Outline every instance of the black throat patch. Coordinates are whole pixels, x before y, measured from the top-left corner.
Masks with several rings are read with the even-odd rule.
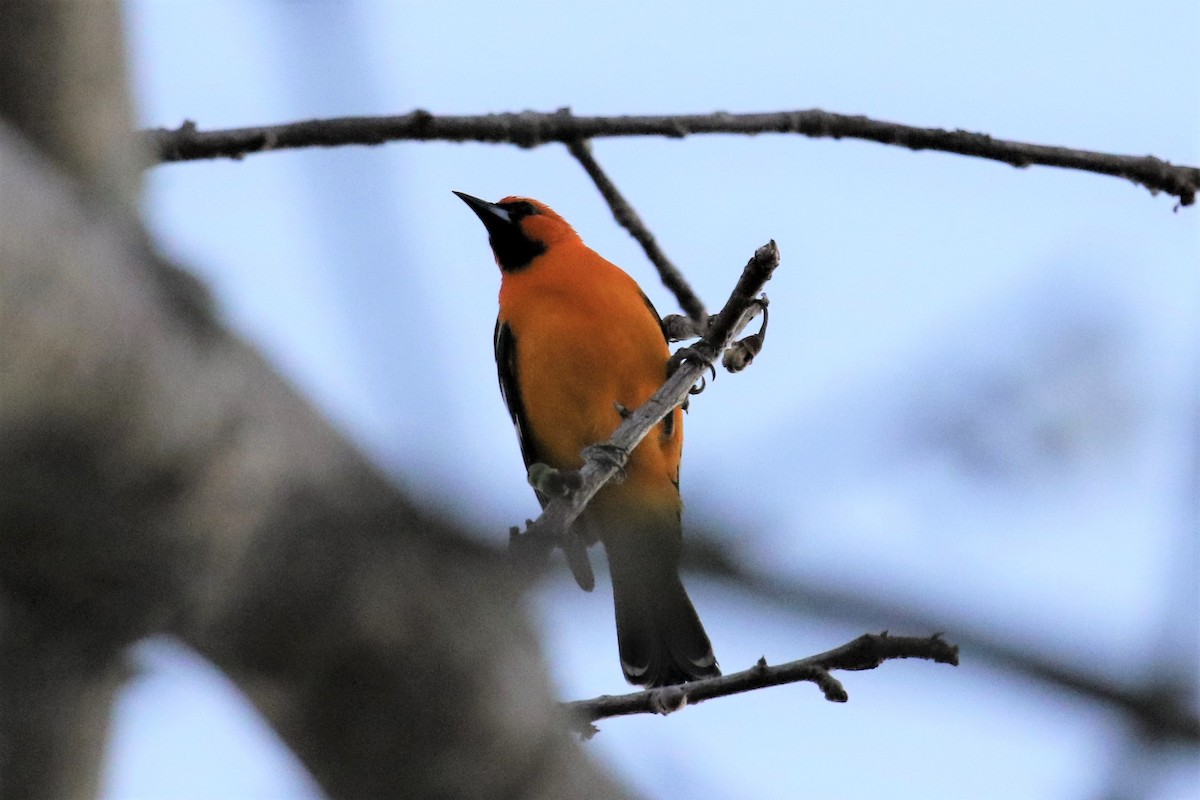
[[[490,232],[489,241],[500,268],[506,272],[517,272],[529,266],[534,259],[546,251],[546,247],[543,243],[527,238],[518,225],[509,225]]]

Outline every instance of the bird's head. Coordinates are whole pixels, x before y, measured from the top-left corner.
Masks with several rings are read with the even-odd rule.
[[[559,242],[579,240],[577,234],[563,218],[543,203],[529,198],[509,196],[494,204],[458,191],[453,192],[470,207],[483,223],[489,234],[489,240],[499,267],[503,272],[516,272],[528,266],[534,259]]]

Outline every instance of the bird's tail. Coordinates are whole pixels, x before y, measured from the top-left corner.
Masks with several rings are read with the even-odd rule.
[[[603,537],[611,572],[620,660],[626,679],[631,683],[651,687],[675,684],[721,674],[708,637],[678,575],[681,541],[676,510],[674,525],[663,525],[661,519],[632,523],[627,516],[620,531]]]

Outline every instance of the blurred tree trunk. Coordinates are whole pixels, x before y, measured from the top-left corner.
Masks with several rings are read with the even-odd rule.
[[[0,523],[0,797],[91,797],[97,793],[110,714],[128,645],[151,633],[174,633],[211,659],[237,682],[330,794],[349,797],[619,797],[621,792],[583,756],[569,735],[515,587],[500,559],[402,497],[251,350],[216,323],[203,288],[154,253],[133,218],[139,180],[118,7],[109,1],[6,2],[0,32]]]
[[[56,569],[54,549],[78,531],[68,530],[82,521],[74,509],[71,520],[53,521],[38,505],[43,502],[75,503],[64,482],[52,487],[66,476],[32,452],[24,452],[38,436],[11,416],[10,396],[23,377],[14,373],[9,356],[19,345],[10,339],[10,327],[21,293],[6,280],[16,270],[10,259],[8,231],[0,239],[0,316],[0,438],[0,558],[0,794],[4,797],[90,797],[97,793],[113,700],[123,678],[118,655],[125,637],[80,637],[81,610],[60,607],[69,597],[42,593],[55,578],[37,573]],[[12,1],[0,10],[0,115],[78,181],[107,196],[114,205],[133,208],[140,178],[130,131],[132,117],[123,59],[123,34],[116,4],[107,0],[85,3]],[[0,216],[20,216],[21,190],[3,183]],[[5,148],[4,167],[12,155]]]

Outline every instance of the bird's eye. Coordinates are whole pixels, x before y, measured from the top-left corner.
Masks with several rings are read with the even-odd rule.
[[[507,206],[514,219],[519,219],[528,216],[534,215],[538,213],[537,208],[527,201],[519,201]]]

